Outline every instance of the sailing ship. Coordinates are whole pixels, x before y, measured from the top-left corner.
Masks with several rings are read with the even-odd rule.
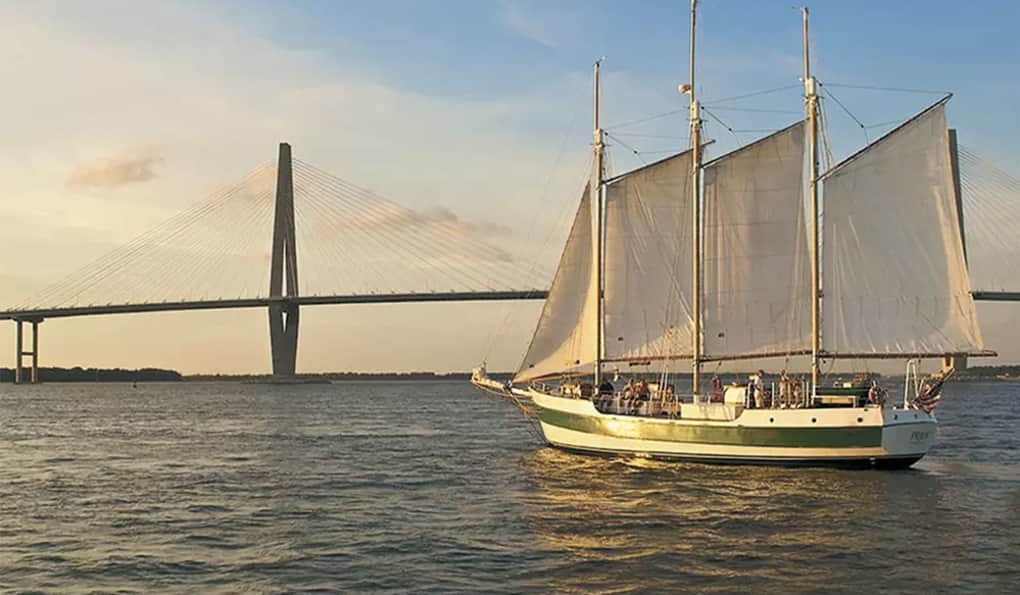
[[[921,459],[932,446],[938,426],[933,409],[957,359],[986,354],[972,297],[963,246],[961,208],[945,111],[948,95],[827,171],[819,172],[819,84],[810,71],[807,8],[803,9],[805,118],[779,131],[711,161],[704,161],[699,104],[695,96],[694,44],[697,0],[691,0],[690,82],[679,88],[689,96],[691,149],[618,176],[604,178],[603,132],[599,125],[599,63],[595,63],[594,173],[586,185],[529,349],[511,385],[499,388],[482,373],[472,378],[477,386],[530,400],[546,441],[565,450],[729,463],[906,467]],[[909,362],[902,403],[892,403],[875,381],[827,386],[819,376],[824,361],[891,357]],[[745,383],[723,387],[716,376],[705,393],[701,367],[709,362],[810,356],[810,378],[798,379],[783,373],[769,390],[760,374]],[[686,360],[691,362],[692,394],[681,396],[670,381],[669,366]],[[942,358],[943,371],[924,381],[916,372],[921,358]],[[663,368],[658,378],[620,381],[621,370]]]

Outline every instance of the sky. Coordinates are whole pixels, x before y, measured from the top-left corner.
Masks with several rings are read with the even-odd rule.
[[[275,157],[278,142],[291,142],[296,157],[420,212],[443,212],[475,230],[507,227],[506,244],[520,259],[553,268],[585,176],[591,145],[591,63],[603,56],[603,121],[610,132],[610,168],[620,172],[686,146],[686,101],[675,88],[688,79],[688,5],[681,1],[342,1],[1,2],[0,6],[3,133],[0,137],[0,177],[5,181],[0,222],[0,304],[16,304]],[[1020,81],[1019,2],[917,1],[811,2],[813,72],[867,130],[829,100],[826,112],[836,160],[951,90],[950,119],[966,146],[1020,174]],[[540,303],[322,307],[303,309],[298,368],[303,371],[376,370],[465,370],[487,357],[490,369],[514,369],[523,355],[541,307]],[[706,126],[716,155],[799,118],[798,78],[801,73],[801,21],[789,1],[702,0],[698,28],[698,95],[713,114]],[[264,372],[269,370],[268,330],[264,311],[227,311],[51,320],[43,324],[40,350],[44,365],[171,367],[186,372]],[[1013,331],[1020,304],[982,304],[979,308],[987,343],[1008,361],[1020,362],[1020,345]],[[13,324],[0,325],[0,344],[14,344]],[[790,89],[734,102],[731,97],[783,87]],[[865,90],[853,87],[931,90],[925,93]],[[674,114],[623,126],[668,111]]]

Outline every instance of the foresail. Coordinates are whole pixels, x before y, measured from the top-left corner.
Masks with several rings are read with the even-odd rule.
[[[691,233],[691,155],[688,151],[617,178],[606,185],[605,208],[604,327],[606,361],[630,361],[690,356],[691,351],[692,278],[691,273],[692,244]]]
[[[597,298],[593,234],[593,222],[590,190],[586,186],[553,281],[530,346],[514,382],[524,383],[540,378],[574,371],[594,365],[597,355]]]
[[[810,349],[810,278],[803,195],[804,145],[805,123],[798,123],[707,164],[704,170],[704,354],[709,358],[746,357],[752,355],[777,355],[803,352]]]
[[[940,102],[836,168],[824,177],[822,341],[824,352],[846,355],[868,355],[970,353],[984,348],[965,264],[951,169],[944,102]]]

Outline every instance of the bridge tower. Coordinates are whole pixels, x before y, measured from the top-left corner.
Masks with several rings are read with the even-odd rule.
[[[299,319],[299,305],[288,298],[298,297],[298,277],[293,190],[293,177],[290,144],[280,143],[279,150],[269,292],[270,302],[268,308],[273,377],[287,377],[295,375],[297,351]]]
[[[14,384],[22,384],[27,380],[30,384],[35,384],[39,382],[38,366],[38,355],[39,351],[38,344],[38,326],[43,320],[39,318],[25,319],[15,319],[16,325],[16,363],[14,371]],[[23,324],[28,321],[31,325],[31,351],[25,351],[24,346],[24,337]],[[30,373],[27,379],[25,378],[24,359],[27,355],[31,357],[30,369]]]

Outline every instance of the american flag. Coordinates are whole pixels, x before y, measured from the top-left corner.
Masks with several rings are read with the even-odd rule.
[[[914,400],[914,404],[919,408],[928,413],[934,410],[938,405],[941,399],[940,393],[940,389],[937,391],[928,391],[926,386]]]
[[[941,392],[947,379],[951,376],[954,370],[952,368],[946,372],[935,375],[925,382],[913,402],[917,407],[928,413],[934,410],[938,405],[941,399]]]

